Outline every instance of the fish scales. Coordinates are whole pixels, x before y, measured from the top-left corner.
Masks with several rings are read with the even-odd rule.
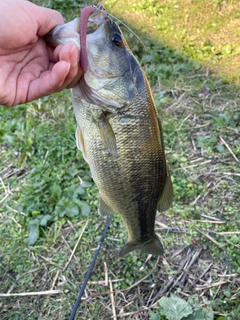
[[[120,112],[112,115],[108,119],[110,124],[114,129],[118,152],[118,156],[115,160],[105,147],[92,120],[89,104],[79,100],[78,108],[75,108],[75,115],[78,123],[82,130],[86,150],[87,160],[91,169],[92,176],[100,191],[100,196],[104,201],[112,210],[112,212],[120,214],[129,233],[129,241],[137,243],[145,239],[151,239],[154,234],[154,224],[156,213],[157,204],[164,188],[166,175],[166,164],[161,134],[155,108],[152,99],[148,99],[150,93],[146,83],[145,91],[143,90],[135,96],[131,105]],[[144,103],[145,108],[141,108]]]
[[[76,133],[77,145],[90,167],[93,179],[99,188],[99,213],[104,214],[116,213],[121,216],[122,220],[128,231],[128,241],[121,251],[120,256],[139,248],[144,252],[158,255],[163,253],[163,247],[154,230],[157,209],[162,212],[171,206],[173,194],[172,185],[165,157],[162,128],[146,76],[130,50],[119,28],[107,15],[102,6],[100,6],[90,15],[86,40],[87,63],[83,62],[88,70],[72,90],[73,107],[78,126]],[[78,22],[74,21],[56,28],[47,36],[50,43],[64,43],[64,37],[69,41],[69,30],[75,30]],[[72,36],[74,42],[81,46],[76,38],[76,29]]]

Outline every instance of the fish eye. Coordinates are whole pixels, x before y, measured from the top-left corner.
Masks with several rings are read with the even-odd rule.
[[[112,38],[112,41],[116,46],[121,47],[123,46],[123,42],[122,38],[120,34],[114,34]]]

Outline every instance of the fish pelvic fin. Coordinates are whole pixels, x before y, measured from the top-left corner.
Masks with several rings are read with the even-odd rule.
[[[159,201],[158,202],[157,209],[159,212],[164,211],[170,208],[172,204],[173,200],[173,188],[171,178],[168,169],[167,170],[167,176],[165,182],[164,188],[161,196]]]
[[[104,114],[102,112],[99,114],[92,112],[94,120],[95,124],[96,122],[98,132],[106,148],[111,155],[115,158],[117,157],[117,149],[116,138],[112,128],[108,120]]]
[[[138,249],[145,253],[149,254],[158,255],[163,255],[164,251],[163,246],[157,235],[153,235],[155,236],[150,240],[144,243],[135,243],[131,242],[131,241],[126,243],[119,253],[120,258],[121,257],[128,253]]]
[[[99,198],[98,213],[102,215],[103,216],[109,215],[114,213],[113,212],[111,208],[107,205],[101,197],[101,195]]]

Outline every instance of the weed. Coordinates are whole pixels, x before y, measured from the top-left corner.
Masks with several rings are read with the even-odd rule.
[[[130,7],[123,1],[106,1],[107,9],[128,20],[129,24],[138,19],[138,30],[144,35],[146,52],[130,32],[126,36],[131,48],[142,64],[150,81],[158,110],[163,123],[165,147],[173,182],[175,196],[173,208],[156,217],[156,231],[165,245],[165,257],[147,259],[143,253],[135,253],[122,258],[115,257],[125,242],[127,235],[119,217],[115,215],[90,280],[78,315],[79,319],[110,319],[112,315],[110,304],[110,281],[112,281],[116,313],[126,319],[171,319],[169,303],[183,310],[177,315],[187,319],[200,318],[223,320],[234,320],[240,318],[239,275],[240,271],[239,250],[240,246],[239,181],[240,177],[239,160],[240,151],[239,134],[239,107],[240,103],[239,90],[235,85],[239,83],[238,65],[239,45],[236,23],[239,16],[238,1],[206,1],[206,6],[199,1],[192,2],[181,0],[161,1],[134,1]],[[1,160],[0,167],[0,242],[6,244],[0,248],[0,270],[1,292],[14,294],[59,289],[59,295],[22,297],[16,296],[0,297],[0,319],[67,319],[104,228],[105,219],[97,214],[98,191],[91,178],[89,168],[76,148],[74,134],[76,126],[72,111],[70,93],[66,91],[11,109],[1,108],[0,145]],[[74,1],[54,1],[43,3],[58,10],[69,20],[78,15],[78,3]],[[80,244],[75,248],[78,239]]]

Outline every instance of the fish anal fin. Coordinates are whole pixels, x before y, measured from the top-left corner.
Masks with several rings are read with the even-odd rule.
[[[166,178],[164,188],[161,196],[158,202],[157,209],[159,212],[164,211],[170,208],[172,204],[173,200],[173,188],[171,178],[169,173],[168,173]]]
[[[101,197],[101,195],[99,198],[98,213],[102,215],[103,216],[109,215],[114,213],[113,212],[111,208],[107,205]]]
[[[128,253],[138,249],[145,253],[149,254],[158,255],[163,255],[164,251],[163,246],[157,235],[153,235],[155,236],[150,240],[144,243],[134,243],[130,241],[126,243],[119,253],[120,258],[121,257]]]
[[[83,134],[80,127],[78,126],[77,126],[75,135],[76,139],[76,144],[78,149],[81,151],[86,162],[88,162],[87,157],[87,156],[84,140]]]

